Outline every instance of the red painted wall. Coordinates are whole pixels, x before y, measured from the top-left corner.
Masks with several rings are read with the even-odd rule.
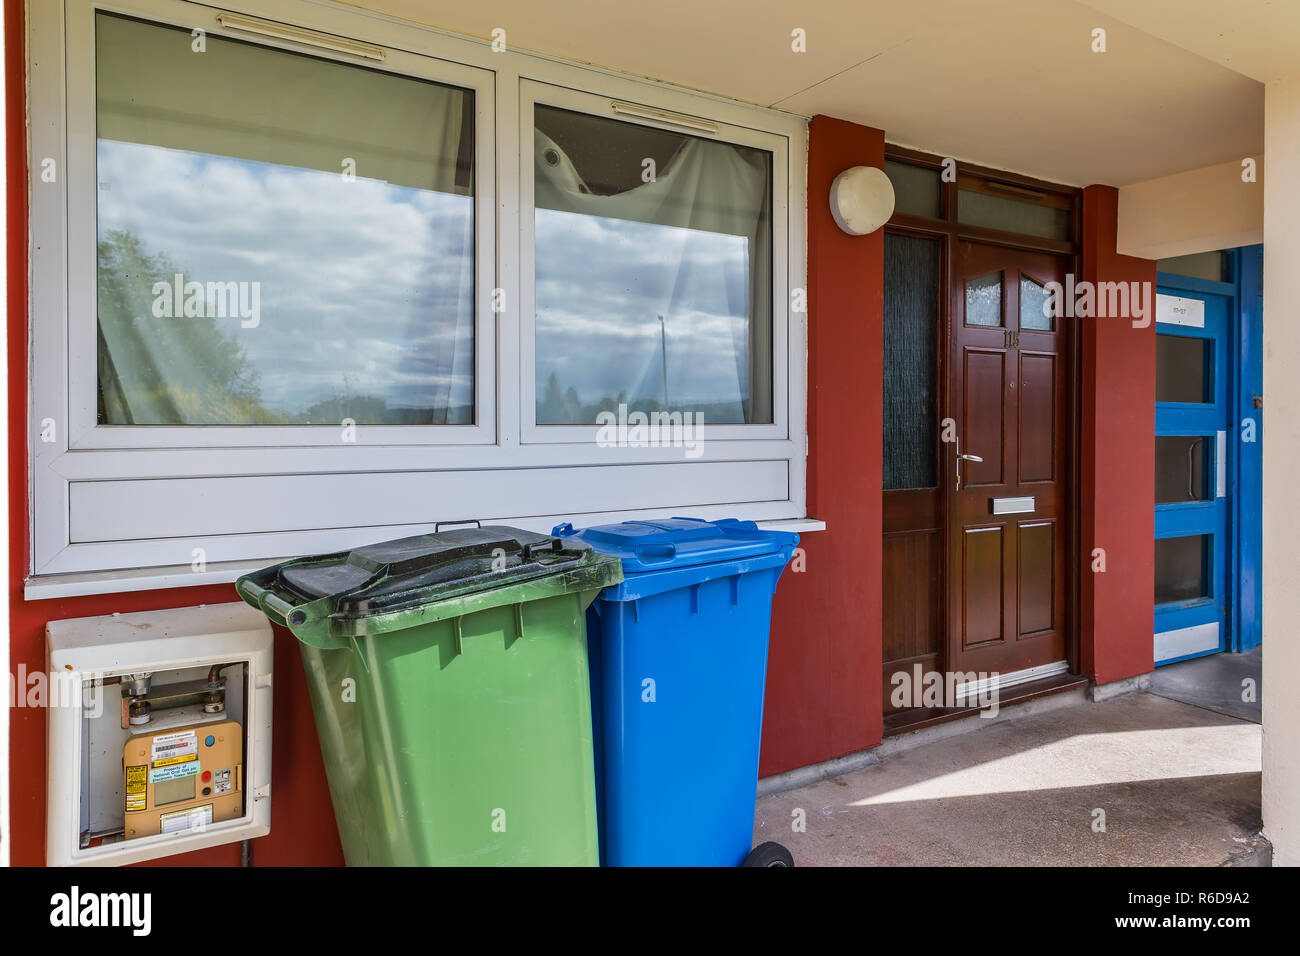
[[[34,674],[44,670],[44,627],[48,620],[236,601],[233,586],[214,586],[30,602],[23,598],[22,578],[28,566],[27,465],[28,216],[26,167],[24,18],[22,0],[6,0],[4,5],[6,93],[8,236],[8,322],[10,518],[10,672]],[[275,650],[272,833],[253,842],[254,865],[331,865],[343,863],[297,643],[288,632],[277,631]],[[11,862],[15,865],[42,865],[45,858],[45,714],[41,708],[15,707],[10,712]],[[240,846],[233,844],[157,861],[162,865],[238,865]],[[23,687],[17,687],[14,701],[25,698]]]
[[[820,115],[810,125],[808,181],[809,430],[808,515],[826,521],[828,530],[803,536],[807,569],[783,574],[774,604],[760,773],[768,775],[873,747],[881,741],[882,418],[883,232],[853,238],[838,230],[827,201],[832,180],[844,169],[858,165],[884,166],[884,132]]]
[[[1118,192],[1114,187],[1096,185],[1085,188],[1083,207],[1083,279],[1093,282],[1150,282],[1152,312],[1148,328],[1134,328],[1131,321],[1120,318],[1083,319],[1080,505],[1081,509],[1081,667],[1100,684],[1144,673],[1153,670],[1155,343],[1154,297],[1156,262],[1116,254]],[[1105,549],[1106,572],[1092,572],[1093,548]]]

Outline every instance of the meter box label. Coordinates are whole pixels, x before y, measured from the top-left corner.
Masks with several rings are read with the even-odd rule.
[[[153,738],[151,763],[156,768],[197,759],[198,743],[196,732],[192,730],[157,735]]]
[[[235,768],[225,768],[213,772],[213,792],[216,794],[226,794],[234,791],[236,781],[234,776]]]
[[[161,833],[169,833],[203,827],[213,822],[213,804],[160,814]]]
[[[195,775],[200,772],[200,763],[196,760],[191,760],[185,763],[175,764],[155,769],[149,771],[149,782],[154,783],[167,781]]]
[[[148,776],[148,768],[142,764],[141,766],[129,766],[125,768],[125,808],[127,812],[136,811],[142,811],[146,809],[146,799]]]

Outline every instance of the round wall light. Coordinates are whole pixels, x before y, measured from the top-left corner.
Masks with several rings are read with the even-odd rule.
[[[841,230],[850,235],[858,236],[870,234],[885,224],[894,212],[895,196],[892,184],[882,169],[869,166],[855,166],[841,172],[833,181],[830,192],[830,206],[835,221]]]

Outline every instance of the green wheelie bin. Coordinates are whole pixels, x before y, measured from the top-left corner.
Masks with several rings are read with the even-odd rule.
[[[371,545],[347,552],[291,560],[240,578],[236,586],[241,598],[293,632],[300,644],[338,828],[348,865],[598,865],[598,847],[585,611],[602,588],[622,580],[621,564],[581,543],[503,526],[461,528]]]

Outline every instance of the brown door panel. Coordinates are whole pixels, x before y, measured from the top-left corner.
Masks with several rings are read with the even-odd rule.
[[[965,527],[962,531],[960,580],[962,585],[961,646],[966,649],[977,646],[1004,642],[1002,620],[1004,616],[1003,597],[1003,581],[1006,559],[1006,528],[1001,525],[979,527]]]
[[[963,356],[963,413],[959,421],[963,452],[982,456],[983,462],[964,462],[963,486],[1001,486],[1005,476],[1002,470],[1004,439],[1001,405],[1006,379],[1006,353],[1001,350],[966,349]]]
[[[1020,351],[1019,356],[1020,397],[1018,483],[1053,482],[1056,477],[1057,444],[1055,414],[1058,401],[1056,382],[1057,355],[1041,353],[1027,353]]]
[[[910,709],[910,700],[896,708],[891,698],[895,685],[891,680],[896,671],[906,671],[910,687],[915,665],[920,664],[923,673],[941,669],[944,639],[940,616],[944,560],[940,488],[893,490],[884,492],[884,526],[882,564],[883,590],[882,611],[884,714]]]
[[[1055,521],[1021,522],[1017,527],[1018,541],[1018,639],[1057,629],[1055,586],[1056,572],[1054,556],[1057,536]]]

